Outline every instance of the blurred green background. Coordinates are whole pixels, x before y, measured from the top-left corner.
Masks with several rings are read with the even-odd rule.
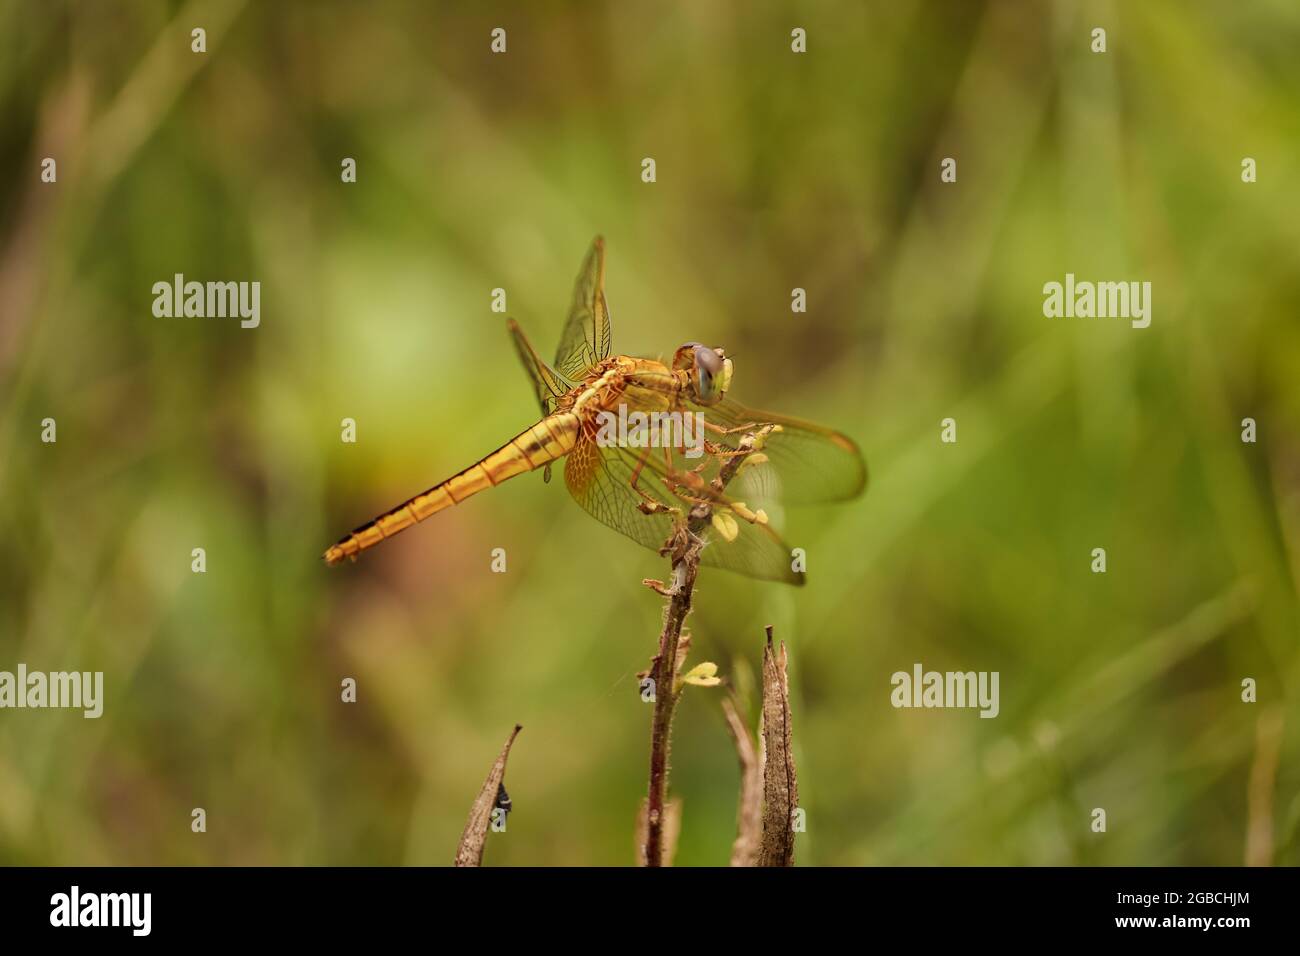
[[[655,649],[662,602],[639,583],[665,564],[584,515],[557,481],[517,478],[335,570],[319,554],[343,532],[469,464],[532,421],[536,405],[489,295],[497,286],[543,356],[551,357],[586,244],[605,234],[616,351],[658,356],[691,339],[725,346],[736,359],[735,397],[843,428],[865,449],[873,486],[851,506],[788,512],[786,537],[809,552],[809,583],[802,591],[705,570],[696,596],[694,661],[712,660],[741,685],[757,670],[765,622],[789,645],[805,864],[1228,864],[1300,861],[1297,563],[1300,558],[1300,109],[1300,14],[1291,2],[987,3],[25,3],[0,1],[0,669],[104,670],[105,714],[0,710],[0,862],[48,864],[440,864],[450,862],[472,800],[513,722],[524,724],[506,777],[516,811],[487,847],[487,864],[632,864],[635,809],[646,788],[650,713],[635,680]],[[678,864],[725,864],[733,835],[739,774],[714,689],[690,688],[676,718],[671,789],[684,801]],[[889,675],[913,666],[1001,672],[1001,716],[891,708]],[[1153,325],[1043,317],[1042,285],[1065,275],[1153,282]],[[151,285],[180,272],[196,280],[260,280],[262,323],[153,317]],[[1108,29],[1108,53],[1089,52],[1092,27]],[[42,157],[58,159],[58,183],[40,183]],[[1090,573],[1092,548],[1107,548],[1109,573]],[[340,680],[358,679],[358,703],[340,703]],[[340,183],[341,158],[357,159],[358,183]],[[494,547],[507,549],[509,573],[489,573]],[[808,313],[791,314],[791,288],[807,289]],[[190,833],[191,808],[206,808],[208,833]],[[1092,807],[1108,810],[1108,833],[1090,832]],[[789,51],[793,27],[807,30],[808,54]],[[507,29],[508,53],[488,51],[495,26]],[[1259,703],[1240,702],[1242,678],[1257,680]],[[207,574],[190,573],[193,547],[207,549]],[[358,421],[358,443],[339,441],[343,417]],[[1245,416],[1258,420],[1258,444],[1239,440]],[[57,419],[57,445],[39,441],[44,417]],[[209,52],[190,53],[190,29],[202,26]],[[1259,182],[1240,181],[1244,156],[1258,160]],[[958,182],[939,182],[946,156],[958,158]],[[952,416],[959,442],[940,443],[940,420]],[[657,160],[657,183],[640,181],[645,156]]]

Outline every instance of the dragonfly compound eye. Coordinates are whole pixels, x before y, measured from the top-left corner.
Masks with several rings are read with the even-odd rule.
[[[719,399],[729,386],[731,374],[731,361],[725,358],[723,350],[697,344],[693,346],[695,361],[695,377],[698,397],[701,401],[710,402]]]
[[[694,347],[696,362],[701,374],[707,372],[710,377],[716,376],[722,371],[724,359],[718,352],[705,346],[699,345]]]

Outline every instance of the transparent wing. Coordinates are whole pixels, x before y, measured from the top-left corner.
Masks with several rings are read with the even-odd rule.
[[[757,578],[802,585],[804,576],[793,571],[790,551],[768,525],[751,523],[740,515],[748,510],[732,498],[712,492],[707,483],[721,463],[709,456],[694,488],[682,488],[679,483],[689,470],[699,466],[701,461],[685,459],[678,449],[602,446],[585,436],[567,458],[564,478],[574,500],[598,520],[644,546],[657,551],[673,531],[673,517],[667,513],[646,514],[639,508],[643,498],[632,488],[633,475],[637,475],[637,486],[656,502],[677,509],[684,517],[699,498],[707,498],[720,519],[703,532],[706,543],[701,553],[701,563]]]
[[[604,239],[598,236],[594,240],[575,283],[572,302],[553,367],[561,375],[575,382],[581,380],[588,369],[611,354],[612,339],[608,306],[604,292]]]
[[[770,423],[781,426],[768,436],[760,453],[747,462],[729,490],[736,497],[797,504],[848,500],[862,494],[867,482],[866,464],[856,442],[841,433],[813,423],[748,407],[724,397],[717,405],[691,407],[705,415],[706,423],[728,430],[729,434],[708,433],[709,442],[733,449],[752,427]]]
[[[518,355],[533,385],[543,416],[550,414],[553,409],[553,400],[565,394],[567,387],[551,369],[540,359],[517,323],[512,319],[507,319],[507,325]]]
[[[670,516],[664,514],[646,515],[639,509],[641,498],[632,488],[632,479],[636,464],[635,458],[627,460],[613,447],[602,447],[584,434],[566,458],[564,472],[565,484],[576,502],[598,520],[642,545],[657,551],[664,543],[673,528]],[[638,482],[657,502],[672,507],[682,507],[682,502],[669,493],[661,483],[654,487],[644,477]]]

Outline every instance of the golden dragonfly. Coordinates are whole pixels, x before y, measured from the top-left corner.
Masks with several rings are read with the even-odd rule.
[[[598,520],[648,548],[659,550],[673,530],[672,521],[705,500],[713,512],[700,562],[758,578],[802,584],[805,576],[757,504],[829,502],[854,498],[866,488],[866,466],[857,445],[842,433],[804,421],[743,406],[727,396],[734,365],[723,349],[690,342],[677,350],[671,363],[612,354],[610,312],[605,293],[605,245],[597,236],[575,282],[572,304],[553,365],[541,360],[517,324],[508,319],[508,330],[532,383],[542,414],[540,420],[476,463],[351,532],[325,552],[326,563],[336,565],[443,510],[512,477],[541,468],[549,482],[551,463],[565,457],[564,482],[575,501]],[[745,453],[738,448],[745,436],[761,432],[762,446],[748,454],[723,494],[710,484],[728,457]]]

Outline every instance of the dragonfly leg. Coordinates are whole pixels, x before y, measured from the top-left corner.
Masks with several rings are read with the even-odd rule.
[[[712,483],[701,487],[706,491],[706,498],[693,499],[697,504],[706,503],[714,507],[724,507],[737,517],[752,524],[766,524],[768,520],[766,513],[761,509],[754,512],[741,502],[729,500],[720,493],[708,494],[712,489]],[[706,451],[719,460],[753,454],[753,448],[732,449],[714,446],[706,441]],[[692,471],[698,475],[704,468],[703,464]]]
[[[705,489],[707,485],[701,475],[710,462],[706,461],[687,472],[680,472],[673,465],[670,451],[666,446],[663,451],[665,472],[660,476],[669,493],[687,505],[692,506],[710,503],[710,498],[691,493]],[[649,514],[658,511],[665,511],[680,515],[680,509],[670,507],[650,499],[649,510],[643,505],[642,510]],[[648,449],[639,462],[636,471],[638,475],[648,456]],[[650,497],[635,485],[634,477],[634,490],[645,498]]]
[[[663,480],[673,494],[693,504],[698,504],[701,500],[682,493],[681,488],[696,488],[702,484],[702,480],[698,477],[709,464],[707,460],[689,471],[684,473],[678,472],[673,465],[670,451],[665,447],[663,452],[665,468],[665,475]]]
[[[706,417],[704,423],[704,427],[708,430],[712,431],[717,434],[724,435],[738,434],[744,432],[754,431],[762,427],[762,423],[756,422],[752,422],[727,428],[716,424],[708,422]]]
[[[752,454],[753,449],[733,449],[723,446],[715,444],[706,440],[704,444],[705,451],[709,454],[718,458],[726,458]]]
[[[648,446],[639,458],[633,472],[630,484],[631,489],[643,500],[637,505],[644,514],[669,513],[680,514],[678,510],[662,503],[656,499],[638,485],[639,478],[652,448]]]

